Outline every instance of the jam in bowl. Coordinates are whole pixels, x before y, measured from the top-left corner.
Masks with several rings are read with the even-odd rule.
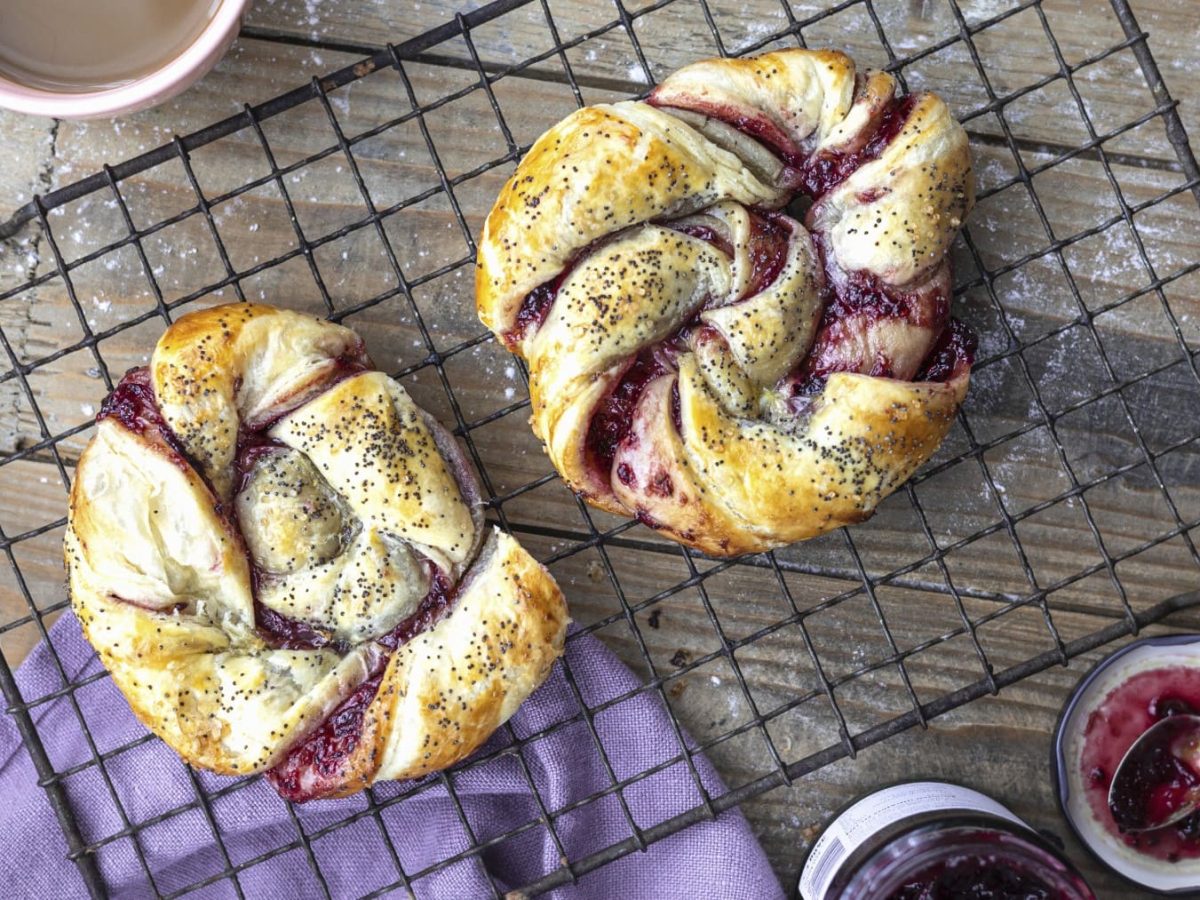
[[[1083,679],[1070,698],[1059,723],[1055,743],[1054,771],[1059,802],[1075,833],[1102,863],[1140,886],[1166,893],[1192,893],[1200,888],[1200,812],[1189,812],[1200,787],[1200,771],[1193,767],[1189,743],[1195,736],[1193,716],[1200,716],[1200,635],[1182,635],[1136,641],[1102,661]]]

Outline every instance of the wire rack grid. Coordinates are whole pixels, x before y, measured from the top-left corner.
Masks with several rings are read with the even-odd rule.
[[[454,862],[476,860],[533,828],[544,830],[559,850],[560,862],[521,890],[533,894],[562,886],[607,863],[987,694],[1123,636],[1197,602],[1196,479],[1200,420],[1147,420],[1141,402],[1153,390],[1190,403],[1200,383],[1196,352],[1174,288],[1200,268],[1200,260],[1162,258],[1149,219],[1160,208],[1194,218],[1200,172],[1146,39],[1125,0],[1111,0],[1113,39],[1084,53],[1058,39],[1053,3],[1033,0],[979,12],[968,3],[914,4],[928,25],[920,41],[897,31],[894,10],[875,0],[810,5],[677,0],[638,4],[617,0],[593,21],[564,21],[551,0],[496,0],[396,46],[335,48],[367,58],[29,202],[0,232],[10,238],[31,222],[41,260],[0,293],[0,306],[39,308],[56,291],[67,318],[50,350],[31,354],[18,343],[11,316],[0,321],[0,342],[10,364],[0,380],[30,432],[0,462],[15,490],[35,464],[66,488],[91,416],[60,427],[41,376],[81,359],[98,397],[113,387],[113,358],[134,364],[120,337],[148,349],[157,330],[186,308],[261,295],[279,271],[310,277],[316,309],[352,326],[395,316],[412,338],[394,372],[454,425],[484,483],[490,516],[528,542],[568,587],[609,598],[575,606],[578,632],[606,638],[644,679],[643,688],[596,704],[585,698],[567,662],[561,665],[579,707],[574,716],[501,747],[384,799],[372,792],[342,820],[313,830],[291,809],[296,836],[257,858],[235,861],[222,836],[220,805],[254,779],[212,781],[189,771],[193,799],[151,819],[134,822],[106,769],[150,735],[103,750],[92,739],[77,693],[105,675],[72,676],[59,660],[59,688],[24,697],[8,659],[0,652],[0,688],[90,892],[106,894],[98,862],[121,841],[132,845],[152,894],[176,897],[221,882],[243,897],[239,874],[294,850],[304,855],[320,893],[333,895],[314,850],[325,837],[364,819],[377,823],[395,873],[376,893],[419,890],[421,879]],[[691,58],[805,44],[846,46],[896,73],[908,89],[940,84],[971,133],[981,174],[980,210],[1002,197],[1020,197],[1029,231],[1017,238],[975,218],[956,249],[958,307],[984,336],[975,389],[944,450],[880,511],[881,532],[867,525],[777,553],[717,563],[656,539],[638,525],[596,513],[568,494],[544,461],[501,461],[528,430],[522,388],[465,390],[463,375],[494,345],[473,318],[469,286],[479,213],[525,149],[537,130],[526,124],[530,92],[574,105],[646,90],[664,71]],[[0,623],[0,641],[24,628],[46,642],[49,622],[67,607],[59,575],[29,574],[34,547],[62,537],[61,499],[52,516],[0,522],[0,540],[23,611]],[[594,724],[607,709],[647,691],[670,709],[677,755],[646,771],[618,775]],[[452,797],[470,846],[423,870],[407,870],[383,823],[406,799],[431,789]],[[549,734],[578,725],[589,734],[608,785],[557,810],[545,802],[521,750]],[[501,834],[477,837],[456,795],[456,779],[501,755],[519,760],[537,814]],[[147,829],[195,810],[205,817],[224,862],[219,870],[191,884],[165,886],[139,842]],[[304,170],[332,163],[351,179],[356,211],[337,226],[316,235],[295,184]],[[283,237],[270,256],[247,259],[230,233],[224,211],[266,189],[285,212]],[[662,821],[639,821],[623,798],[632,786],[675,764],[688,767],[700,802]],[[572,857],[556,831],[563,818],[593,802],[616,799],[629,836]],[[99,323],[88,272],[121,253],[146,285],[144,306]],[[389,286],[348,300],[328,275],[334,250],[356,236],[370,236]],[[1084,227],[1066,227],[1045,186],[1086,166],[1112,194]],[[1117,232],[1138,286],[1104,297],[1081,272],[1077,251]],[[102,776],[120,825],[109,834],[83,836],[64,785],[88,770]],[[90,758],[63,766],[37,726],[40,707],[65,698],[88,739]],[[185,223],[216,250],[211,275],[180,288],[159,245]],[[422,188],[380,188],[373,148],[403,130],[431,181]],[[1147,96],[1145,111],[1115,121],[1091,95],[1090,73],[1121,65]],[[260,174],[206,190],[201,156],[210,145],[260,155]],[[469,120],[499,140],[468,166],[439,129],[463,101],[474,103]],[[1042,69],[1018,78],[997,64],[997,35],[1016,26],[1045,50]],[[189,200],[171,214],[143,221],[138,185],[171,167]],[[1015,308],[1009,282],[1024,272],[1049,286],[1062,308],[1035,327]],[[706,707],[689,707],[682,686],[719,669],[737,713],[705,724]],[[1114,340],[1106,322],[1133,307],[1151,310],[1163,327],[1149,352]],[[1047,141],[1029,130],[1029,105],[1051,93],[1074,122],[1074,142]],[[671,650],[659,640],[661,616],[677,616],[687,596],[696,647]],[[77,247],[73,211],[88,202],[111,213],[110,229]],[[343,93],[362,83],[388,99],[369,123],[351,114]],[[1054,471],[1049,487],[1020,500],[1013,459]],[[864,682],[887,686],[887,713],[865,721],[852,698]],[[281,159],[276,121],[310,130],[317,146]],[[1137,535],[1113,518],[1132,486],[1148,507]],[[444,244],[447,230],[462,249],[422,267],[408,242]],[[1089,361],[1066,377],[1045,362],[1061,345],[1084,350]],[[716,759],[729,786],[707,791],[692,760],[703,751]],[[1121,434],[1120,451],[1078,452],[1080,437],[1106,429]],[[956,685],[928,676],[924,663],[969,660]],[[923,633],[900,610],[900,603],[940,604]],[[989,389],[1026,398],[1018,414],[987,406]],[[762,668],[787,664],[786,687],[764,692]],[[1064,533],[1081,543],[1048,560],[1042,541]],[[459,319],[448,320],[429,287],[448,284]],[[437,203],[439,234],[405,216]],[[1137,152],[1149,140],[1176,156],[1159,164]],[[757,745],[759,766],[720,765],[744,755],[747,740]],[[1018,650],[996,638],[1006,628],[1024,636]],[[539,33],[516,51],[512,36]],[[1012,572],[989,565],[1006,553]],[[249,38],[280,39],[249,27]]]

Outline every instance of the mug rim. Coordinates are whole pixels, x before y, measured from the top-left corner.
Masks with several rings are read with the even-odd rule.
[[[220,57],[235,34],[249,0],[218,0],[218,5],[211,19],[191,43],[180,53],[152,72],[121,86],[90,91],[72,92],[30,87],[0,74],[0,106],[21,113],[67,119],[111,116],[144,108],[172,96],[188,86],[206,72]]]

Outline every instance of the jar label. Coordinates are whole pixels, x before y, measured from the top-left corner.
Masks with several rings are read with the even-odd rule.
[[[800,878],[799,889],[804,900],[824,900],[839,870],[854,851],[881,830],[905,818],[932,811],[968,811],[985,813],[1001,817],[1024,827],[1028,827],[1004,806],[979,792],[955,785],[939,782],[916,782],[898,785],[878,791],[854,803],[833,821],[818,840],[806,862]]]

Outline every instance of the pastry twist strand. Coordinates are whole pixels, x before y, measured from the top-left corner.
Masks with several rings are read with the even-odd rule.
[[[582,108],[540,136],[502,190],[479,240],[475,295],[481,320],[529,364],[533,427],[567,484],[597,507],[635,516],[661,533],[717,556],[762,551],[863,520],[937,449],[967,391],[974,336],[949,315],[952,282],[948,250],[975,198],[966,134],[939,97],[927,92],[898,97],[895,79],[882,71],[857,74],[849,57],[830,51],[788,50],[746,59],[712,59],[677,70],[645,100]],[[802,224],[782,209],[796,199],[809,205]]]
[[[477,487],[451,436],[414,404],[397,382],[372,368],[358,335],[332,323],[262,305],[235,304],[186,315],[162,335],[147,369],[133,369],[103,404],[94,437],[77,463],[64,544],[72,602],[86,635],[139,718],[190,763],[230,775],[266,771],[280,793],[296,801],[348,793],[378,780],[416,777],[448,766],[477,748],[541,682],[562,650],[567,619],[563,597],[549,574],[510,536],[484,527]]]

